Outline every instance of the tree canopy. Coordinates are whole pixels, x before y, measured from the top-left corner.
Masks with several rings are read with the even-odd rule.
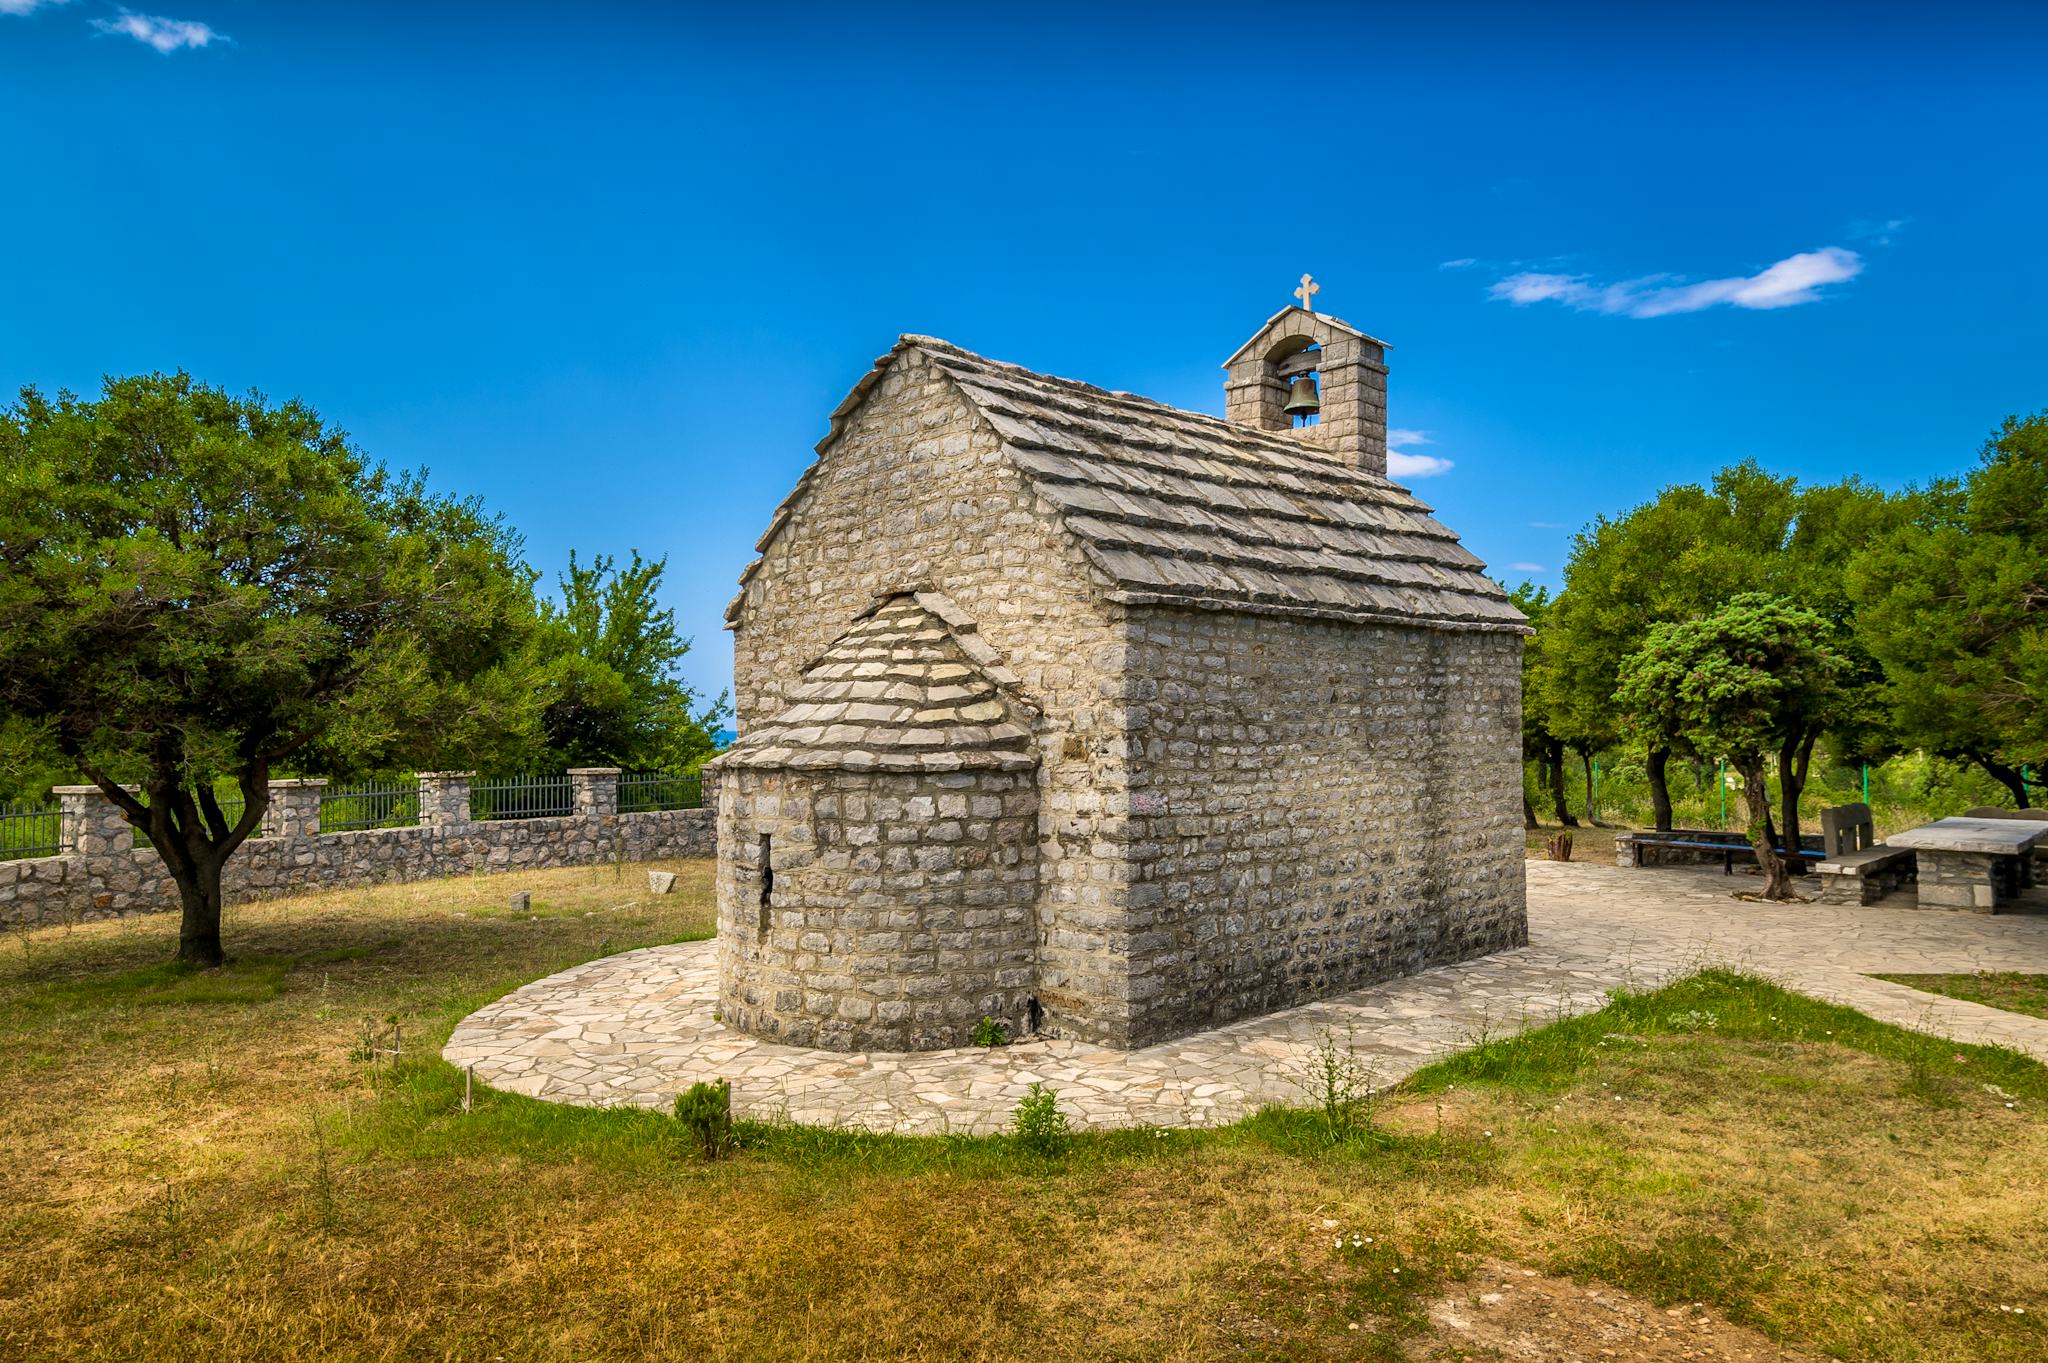
[[[1698,619],[1652,625],[1642,648],[1623,661],[1616,699],[1624,719],[1647,745],[1668,747],[1682,742],[1709,759],[1725,759],[1741,777],[1748,806],[1750,840],[1767,877],[1766,896],[1784,897],[1787,876],[1772,837],[1765,757],[1821,723],[1838,697],[1850,667],[1831,642],[1832,628],[1823,616],[1784,597],[1748,592]]]
[[[146,833],[179,887],[184,913],[179,958],[206,965],[220,962],[220,868],[263,819],[271,773],[321,746],[362,755],[397,754],[422,765],[474,760],[534,728],[528,669],[537,618],[516,538],[476,503],[432,495],[420,480],[375,467],[305,404],[233,396],[178,374],[109,379],[96,400],[26,391],[0,422],[0,702],[12,728],[54,748]],[[245,807],[231,823],[214,792],[224,778],[238,785]]]
[[[1781,813],[1788,838],[1797,838],[1799,800],[1814,743],[1824,729],[1835,734],[1843,751],[1881,756],[1891,742],[1884,708],[1874,693],[1879,670],[1859,643],[1848,585],[1848,566],[1864,544],[1904,518],[1899,501],[1858,480],[1807,487],[1746,461],[1721,470],[1707,487],[1687,483],[1666,488],[1655,499],[1616,518],[1598,518],[1575,538],[1564,582],[1547,621],[1543,668],[1532,704],[1541,709],[1547,729],[1584,752],[1607,747],[1620,736],[1615,696],[1623,661],[1642,645],[1655,625],[1697,619],[1743,593],[1763,592],[1796,602],[1826,619],[1851,667],[1828,712],[1803,733],[1788,733],[1775,756],[1784,801]],[[1647,769],[1657,827],[1671,827],[1671,803],[1664,772],[1668,757],[1691,755],[1681,735],[1670,743],[1646,742]]]
[[[2048,412],[2006,421],[1981,450],[1979,464],[1965,479],[1936,482],[1917,498],[1912,518],[1875,541],[1859,556],[1848,581],[1862,623],[1859,634],[1882,673],[1881,694],[1901,741],[1973,761],[2006,785],[2021,805],[2029,802],[2023,770],[2036,772],[2048,757]]]
[[[583,565],[572,551],[567,571],[558,579],[561,602],[540,602],[545,654],[541,726],[551,759],[564,765],[608,765],[680,771],[692,769],[716,751],[711,729],[728,713],[724,695],[704,706],[675,673],[692,645],[677,633],[673,610],[660,608],[658,595],[666,560],[644,561],[636,551],[623,567],[603,554]]]

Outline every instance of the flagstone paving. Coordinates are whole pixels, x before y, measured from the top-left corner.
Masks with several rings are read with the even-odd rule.
[[[845,1054],[769,1044],[725,1028],[716,1019],[716,944],[705,942],[650,948],[601,959],[527,985],[459,1023],[442,1054],[499,1089],[577,1105],[663,1107],[695,1080],[728,1078],[737,1114],[812,1124],[917,1133],[997,1131],[1033,1081],[1050,1086],[1077,1127],[1190,1126],[1228,1122],[1265,1103],[1305,1104],[1302,1078],[1321,1038],[1347,1039],[1383,1084],[1476,1042],[1600,1007],[1613,987],[1649,988],[1710,964],[1740,969],[1889,1021],[1962,1041],[2002,1044],[2048,1061],[2048,1022],[1869,978],[1869,973],[2048,972],[2048,895],[2036,890],[2013,914],[1914,909],[1910,893],[1872,907],[1747,903],[1717,868],[1638,870],[1572,863],[1529,862],[1529,946],[1131,1052],[1060,1040],[909,1054]]]

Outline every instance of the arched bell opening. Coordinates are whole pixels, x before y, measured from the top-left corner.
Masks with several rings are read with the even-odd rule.
[[[1284,389],[1280,414],[1288,427],[1301,428],[1319,424],[1321,408],[1320,381],[1322,349],[1313,337],[1296,335],[1280,339],[1267,352],[1264,361],[1269,376],[1275,385]]]

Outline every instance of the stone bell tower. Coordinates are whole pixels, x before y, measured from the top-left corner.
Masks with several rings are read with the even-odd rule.
[[[1226,362],[1226,419],[1231,423],[1288,435],[1321,453],[1380,478],[1387,474],[1385,343],[1313,308],[1313,300],[1320,287],[1306,274],[1295,294],[1303,301],[1276,314]]]

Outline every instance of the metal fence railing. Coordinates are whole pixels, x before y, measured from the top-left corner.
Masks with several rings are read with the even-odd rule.
[[[563,775],[501,778],[473,782],[470,791],[471,818],[477,820],[538,818],[567,816],[574,811],[570,777]]]
[[[55,855],[61,847],[62,818],[60,806],[29,804],[0,803],[0,861]]]
[[[703,803],[701,776],[651,773],[628,773],[621,776],[618,783],[618,811],[623,813],[700,808]]]
[[[320,831],[331,832],[414,826],[420,821],[418,781],[388,783],[370,782],[323,790],[320,803]]]

